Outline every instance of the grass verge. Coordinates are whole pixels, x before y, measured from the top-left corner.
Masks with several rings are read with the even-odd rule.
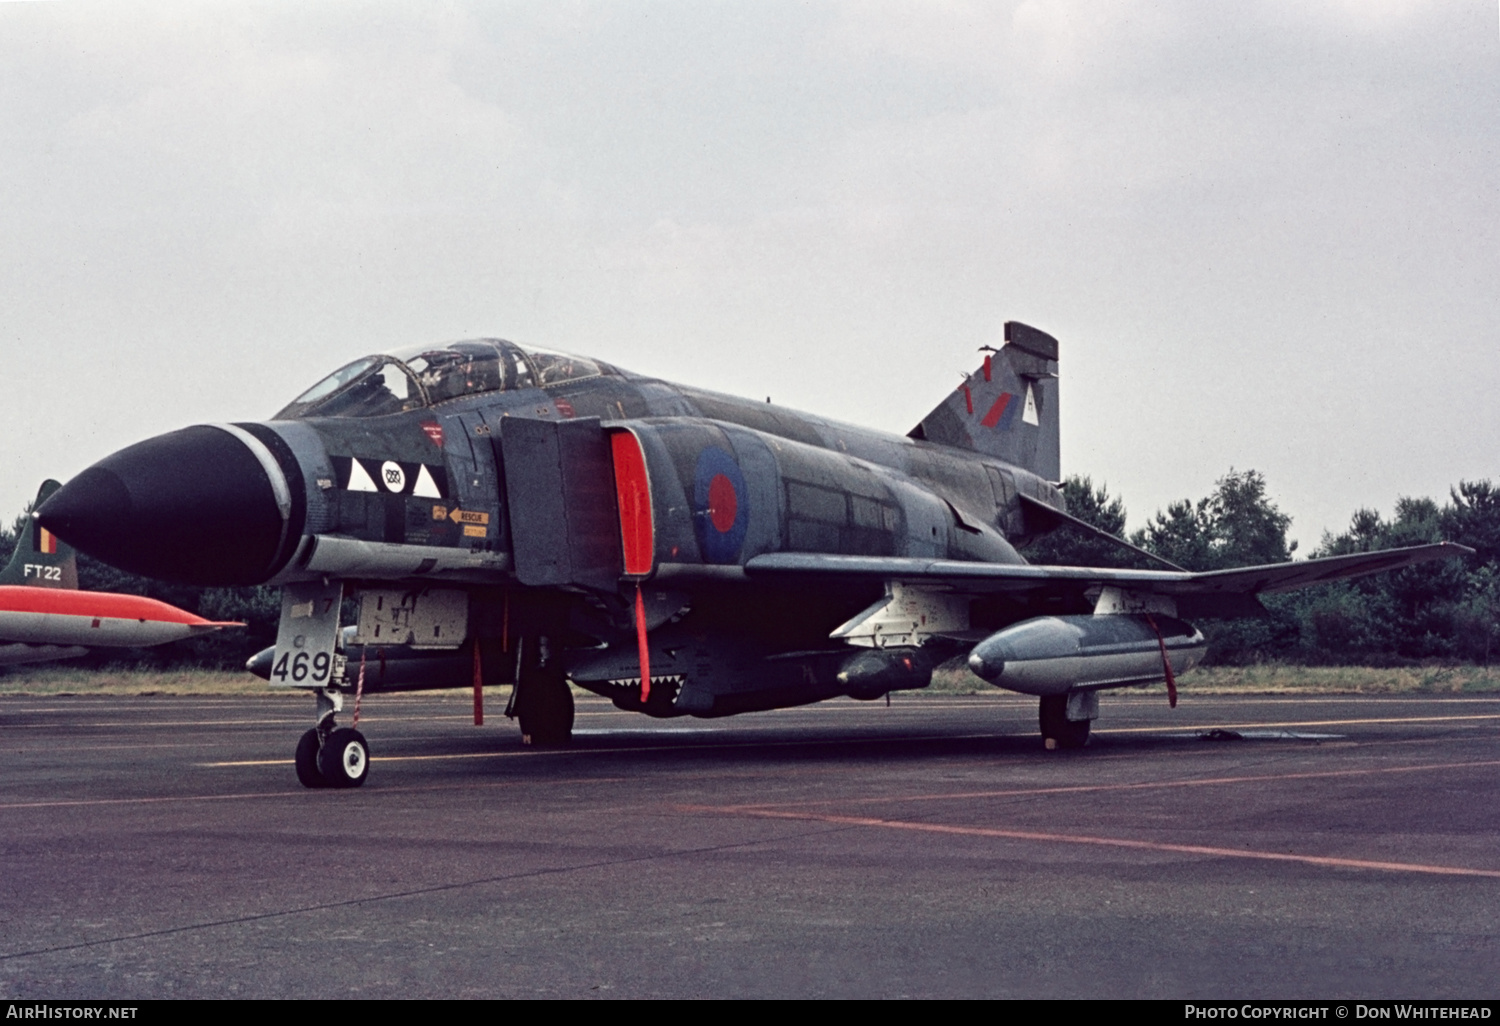
[[[170,695],[197,696],[257,696],[280,697],[287,695],[292,689],[272,689],[263,681],[243,671],[190,669],[157,671],[133,669],[99,670],[47,666],[14,668],[0,675],[0,696],[147,696]]]

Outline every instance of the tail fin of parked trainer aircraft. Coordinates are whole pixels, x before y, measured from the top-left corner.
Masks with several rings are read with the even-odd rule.
[[[75,549],[45,529],[28,515],[21,525],[10,562],[0,573],[0,585],[20,585],[68,589],[78,589]],[[49,479],[43,483],[30,509],[37,508],[60,487],[59,482]]]
[[[992,355],[908,435],[915,439],[972,450],[1001,459],[1050,481],[1060,480],[1060,431],[1058,389],[1058,342],[1054,337],[1019,322],[1006,322],[1004,329],[1005,345]]]

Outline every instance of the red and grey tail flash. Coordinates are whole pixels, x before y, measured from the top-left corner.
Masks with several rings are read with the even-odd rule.
[[[1005,346],[985,356],[982,365],[964,379],[963,383],[908,434],[912,438],[967,449],[994,456],[1052,482],[1060,479],[1060,423],[1058,405],[1058,342],[1052,336],[1016,321],[1005,323]]]

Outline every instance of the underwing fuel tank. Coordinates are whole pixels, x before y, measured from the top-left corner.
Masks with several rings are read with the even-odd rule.
[[[925,650],[913,647],[896,647],[885,649],[868,649],[849,656],[839,668],[835,678],[850,697],[862,700],[875,700],[895,690],[913,690],[927,687],[930,683],[934,666],[933,657]]]
[[[996,686],[1031,695],[1063,694],[1074,688],[1100,688],[1152,682],[1164,678],[1163,647],[1175,676],[1199,664],[1207,648],[1203,635],[1188,622],[1162,615],[1106,614],[1037,617],[1012,625],[990,636],[972,650],[968,662],[973,673]]]

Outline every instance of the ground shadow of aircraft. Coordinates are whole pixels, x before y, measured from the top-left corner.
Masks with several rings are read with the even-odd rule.
[[[595,360],[487,338],[362,357],[316,384],[267,422],[194,426],[124,448],[87,469],[40,506],[39,523],[99,559],[148,576],[201,585],[282,584],[284,601],[275,649],[252,661],[274,685],[306,688],[317,696],[316,724],[297,745],[297,773],[306,786],[357,786],[369,768],[365,738],[334,720],[349,693],[473,684],[477,722],[483,685],[514,683],[511,706],[529,743],[565,744],[573,724],[570,682],[651,716],[717,716],[926,687],[938,662],[965,653],[974,672],[997,686],[1040,697],[1040,727],[1049,748],[1083,746],[1102,690],[1167,679],[1197,664],[1206,645],[1187,618],[1263,613],[1257,596],[1468,552],[1445,544],[1206,573],[1028,565],[1015,548],[1035,535],[1072,522],[1060,494],[1058,342],[1042,331],[1010,321],[1005,342],[904,438],[635,374]],[[358,622],[341,631],[340,608],[346,594],[358,598]]]
[[[82,657],[93,648],[125,648],[154,646],[229,627],[245,626],[241,623],[213,622],[159,600],[135,595],[79,590],[74,549],[33,519],[21,526],[9,564],[0,572],[0,666]],[[33,508],[37,507],[61,486],[50,479],[42,484]]]

